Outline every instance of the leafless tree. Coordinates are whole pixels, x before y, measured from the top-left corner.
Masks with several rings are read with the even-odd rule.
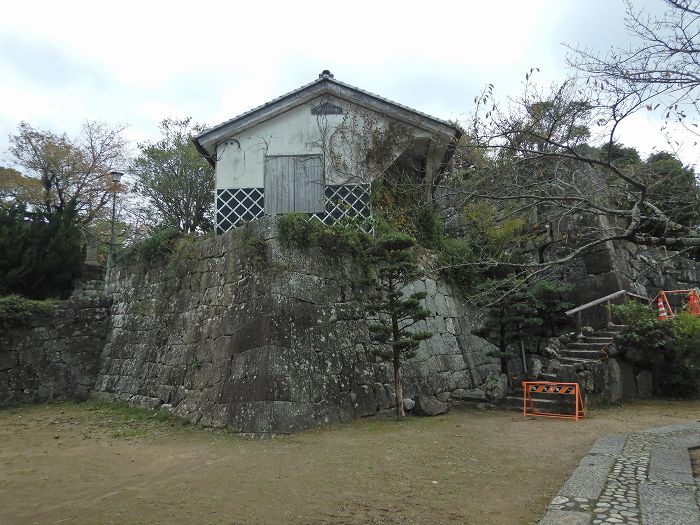
[[[696,120],[698,115],[698,89],[700,85],[700,2],[696,0],[663,0],[667,8],[663,16],[654,16],[642,9],[638,9],[628,0],[625,21],[628,32],[637,39],[637,43],[627,48],[613,49],[604,54],[594,50],[570,47],[572,52],[568,58],[570,64],[596,82],[603,93],[610,91],[613,96],[618,96],[620,92],[645,92],[649,100],[646,109],[663,111],[666,120],[675,119],[697,135],[699,130]]]
[[[613,241],[626,241],[645,247],[664,246],[670,250],[685,250],[700,246],[697,218],[700,207],[700,191],[691,171],[688,180],[671,196],[659,190],[658,180],[643,162],[629,163],[619,156],[621,149],[616,140],[619,124],[648,103],[656,93],[649,87],[608,91],[602,96],[598,84],[573,79],[545,91],[534,84],[531,71],[527,76],[522,94],[502,104],[497,103],[490,86],[476,100],[476,110],[471,122],[469,148],[482,150],[488,161],[475,169],[467,169],[463,177],[453,177],[441,195],[444,201],[467,216],[485,205],[495,228],[511,220],[510,242],[475,247],[478,257],[471,263],[483,269],[509,269],[514,286],[546,276],[584,254],[607,249]],[[473,218],[472,233],[485,216],[483,211]],[[679,213],[678,207],[694,210],[694,214]]]

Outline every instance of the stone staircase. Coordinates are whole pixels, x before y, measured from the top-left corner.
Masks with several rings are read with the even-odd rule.
[[[607,359],[608,355],[608,350],[614,341],[614,336],[624,329],[624,325],[609,324],[607,328],[582,334],[568,342],[558,353],[557,360],[568,373],[562,374],[561,368],[559,372],[542,372],[537,376],[536,381],[571,382],[571,378],[562,376],[574,371],[582,365]],[[537,402],[538,409],[545,411],[554,411],[561,410],[570,400],[548,394],[535,394],[531,395]],[[473,406],[479,407],[492,406],[486,399],[483,389],[479,388],[469,391],[464,391],[453,398]],[[522,388],[518,389],[519,385],[514,388],[515,392],[507,397],[502,407],[508,409],[521,411],[523,407]]]
[[[625,326],[610,324],[606,329],[599,330],[587,335],[582,334],[575,340],[570,342],[559,352],[560,356],[560,362],[563,364],[576,364],[592,360],[596,361],[602,359],[607,358],[607,350],[614,340],[614,336],[620,332]]]
[[[614,336],[623,329],[624,325],[609,324],[607,328],[585,334],[581,334],[575,339],[567,343],[565,347],[560,350],[558,361],[566,368],[572,367],[576,368],[587,363],[607,359],[608,355],[607,351],[614,340]],[[555,410],[561,406],[562,401],[556,398],[560,397],[546,394],[533,394],[533,399],[537,400],[538,406],[543,410]],[[505,406],[515,410],[522,410],[523,404],[522,392],[509,395],[506,399]],[[543,372],[537,377],[538,381],[567,382],[571,379],[561,377],[561,372]]]

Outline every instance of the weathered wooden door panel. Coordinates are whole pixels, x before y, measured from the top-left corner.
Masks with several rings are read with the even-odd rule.
[[[319,213],[323,211],[324,207],[324,193],[323,166],[320,157],[296,157],[294,188],[294,203],[295,211],[307,213]]]
[[[265,205],[265,214],[274,215],[292,212],[319,213],[324,210],[324,195],[323,164],[320,156],[272,156],[265,158],[264,175]]]
[[[265,213],[269,215],[275,215],[294,211],[294,181],[295,165],[293,157],[265,157],[264,176]]]

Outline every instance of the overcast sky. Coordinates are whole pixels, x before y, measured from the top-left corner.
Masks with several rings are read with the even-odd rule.
[[[471,110],[473,98],[487,83],[494,83],[499,94],[515,94],[527,70],[538,66],[543,83],[566,77],[564,42],[602,50],[629,42],[623,23],[624,7],[622,0],[524,0],[432,2],[392,1],[313,2],[233,1],[220,2],[94,1],[23,1],[4,4],[0,21],[0,162],[8,165],[7,138],[22,120],[38,127],[75,133],[84,119],[128,124],[127,137],[134,142],[158,139],[157,125],[163,118],[188,116],[211,126],[316,79],[321,69],[330,69],[337,79],[441,118],[462,120]],[[622,139],[645,152],[665,146],[657,125],[644,114],[623,130]],[[700,152],[688,147],[681,153],[686,163],[700,162]],[[659,12],[662,0],[636,0],[637,5]]]

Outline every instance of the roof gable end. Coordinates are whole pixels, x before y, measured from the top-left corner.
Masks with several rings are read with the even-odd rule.
[[[192,139],[202,155],[209,158],[214,155],[217,144],[233,136],[305,103],[315,98],[325,95],[332,95],[404,123],[429,132],[451,137],[461,135],[462,131],[457,125],[431,116],[336,80],[328,71],[324,71],[317,80],[221,124],[207,129]]]

